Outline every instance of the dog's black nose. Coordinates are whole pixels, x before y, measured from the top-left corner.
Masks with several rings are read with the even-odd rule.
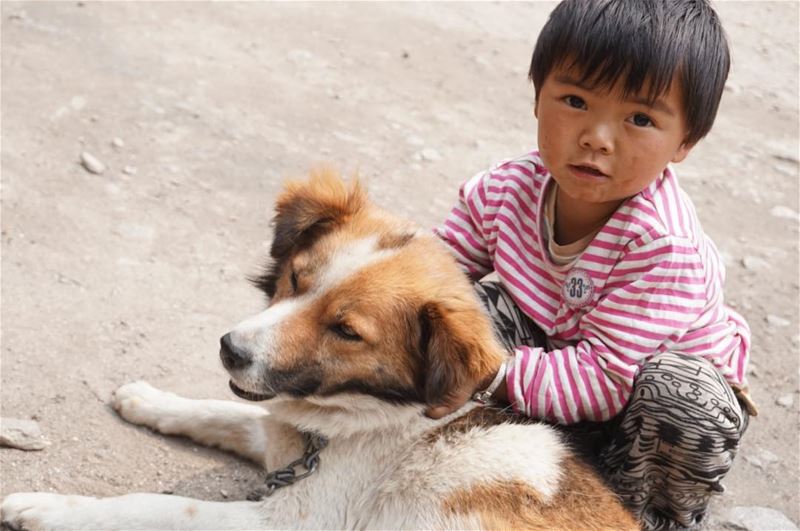
[[[248,366],[252,363],[252,357],[247,351],[237,347],[233,343],[230,333],[226,333],[220,340],[221,349],[220,350],[220,357],[224,367],[228,370],[238,369],[242,369]]]

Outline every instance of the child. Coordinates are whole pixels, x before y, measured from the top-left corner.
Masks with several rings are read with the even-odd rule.
[[[594,455],[602,472],[646,528],[691,527],[702,521],[711,494],[724,491],[720,481],[729,469],[750,415],[757,414],[746,392],[745,372],[749,356],[750,332],[743,318],[723,304],[724,268],[716,247],[702,230],[693,206],[668,164],[681,162],[712,126],[729,69],[729,50],[718,17],[706,0],[565,0],[553,11],[534,48],[529,77],[535,86],[539,149],[473,177],[460,189],[460,201],[438,232],[476,282],[494,270],[500,282],[481,281],[475,284],[512,355],[495,378],[479,387],[522,414],[565,425],[577,425],[602,440]]]

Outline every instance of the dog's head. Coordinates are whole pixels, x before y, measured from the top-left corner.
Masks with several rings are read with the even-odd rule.
[[[470,284],[444,246],[432,236],[386,214],[370,204],[358,183],[347,184],[330,172],[322,172],[307,181],[289,183],[277,203],[270,266],[254,282],[269,297],[269,308],[239,324],[221,339],[221,358],[231,377],[231,389],[243,399],[264,400],[276,397],[344,408],[341,397],[359,400],[405,405],[422,403],[430,416],[442,416],[460,407],[480,382],[497,370],[503,355]]]

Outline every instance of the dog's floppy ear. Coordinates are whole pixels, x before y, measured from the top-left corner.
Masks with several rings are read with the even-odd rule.
[[[425,362],[424,391],[423,396],[427,406],[425,414],[432,418],[440,418],[457,410],[469,400],[478,386],[492,371],[496,372],[502,361],[502,355],[491,331],[491,327],[477,306],[460,303],[449,305],[438,303],[426,303],[419,313],[421,331],[420,346]]]
[[[274,234],[270,252],[273,262],[270,268],[261,276],[253,279],[254,283],[270,297],[274,295],[277,280],[286,259],[295,252],[311,245],[319,237],[345,222],[362,209],[366,203],[366,195],[356,179],[347,184],[332,170],[321,170],[312,173],[308,180],[287,182],[283,191],[276,202],[274,220]]]
[[[301,249],[308,246],[321,235],[344,222],[364,207],[366,200],[365,194],[356,179],[349,185],[331,170],[323,170],[312,173],[310,180],[289,182],[285,185],[285,189],[276,202],[274,224],[274,236],[270,253],[273,258],[279,260],[289,254],[292,250]]]

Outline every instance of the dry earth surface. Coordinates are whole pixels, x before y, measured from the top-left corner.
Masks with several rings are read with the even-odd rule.
[[[518,155],[534,147],[533,92],[526,80],[529,53],[552,3],[313,3],[187,3],[2,2],[2,416],[36,420],[51,445],[40,452],[0,449],[1,495],[24,489],[108,496],[133,491],[163,491],[215,500],[240,498],[260,481],[261,472],[236,458],[124,423],[108,408],[109,395],[119,385],[139,378],[190,397],[232,398],[217,356],[218,337],[233,324],[262,308],[264,301],[245,279],[267,255],[272,202],[285,177],[302,175],[315,164],[326,161],[348,173],[359,171],[377,202],[428,227],[445,217],[461,181],[499,159]],[[769,507],[800,523],[798,467],[798,73],[798,2],[719,2],[718,8],[731,39],[735,61],[714,131],[678,169],[704,224],[727,260],[727,300],[750,320],[755,343],[749,380],[762,413],[751,425],[723,496],[715,500],[713,527],[734,526],[731,507]],[[106,166],[102,174],[89,173],[80,163],[80,153],[89,152]]]

